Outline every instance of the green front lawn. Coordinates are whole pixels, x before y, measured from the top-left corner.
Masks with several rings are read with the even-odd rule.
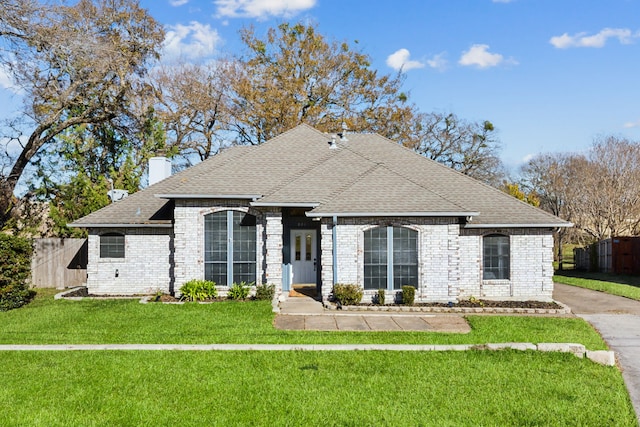
[[[175,343],[196,344],[219,343],[312,344],[371,343],[406,344],[476,344],[506,342],[570,342],[583,343],[589,350],[605,349],[606,345],[592,327],[581,319],[519,316],[468,316],[473,331],[468,334],[456,334],[413,332],[321,332],[276,330],[273,326],[274,315],[269,302],[223,302],[205,305],[192,303],[180,305],[152,304],[141,304],[136,300],[91,300],[77,301],[53,300],[53,291],[43,290],[31,304],[17,310],[0,313],[0,344],[75,344],[98,343]]]
[[[0,351],[3,371],[0,389],[0,425],[66,426],[71,425],[188,425],[359,425],[597,425],[638,426],[619,370],[568,354],[507,351],[424,352],[337,351],[331,352],[271,351],[32,351],[20,352]],[[582,319],[514,316],[470,316],[471,334],[361,332],[315,332],[275,330],[272,325],[274,316],[269,302],[228,302],[205,305],[140,304],[137,300],[53,301],[53,291],[42,290],[34,301],[21,309],[0,313],[0,343],[376,343],[441,344],[505,342],[578,342],[593,350],[607,348],[597,333]]]
[[[351,426],[467,425],[638,426],[619,372],[615,367],[606,367],[566,354],[509,351],[431,352],[379,352],[371,351],[337,352],[79,352],[0,352],[3,368],[0,390],[0,425],[59,426],[83,425],[102,426],[200,426],[204,425],[237,426],[254,425]]]
[[[640,276],[635,276],[613,275],[614,274],[571,271],[558,271],[553,278],[554,282],[576,286],[624,297],[640,301]]]

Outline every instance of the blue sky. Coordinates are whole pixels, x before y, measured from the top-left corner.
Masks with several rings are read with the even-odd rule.
[[[238,29],[253,24],[259,34],[284,21],[314,23],[322,34],[331,39],[348,42],[373,57],[372,66],[383,73],[393,73],[403,64],[406,75],[405,88],[421,111],[452,112],[467,120],[490,120],[497,127],[502,145],[502,159],[508,167],[515,168],[531,155],[545,152],[586,150],[598,135],[613,134],[640,141],[640,0],[293,0],[142,0],[141,4],[166,28],[165,54],[169,57],[181,55],[188,60],[199,61],[241,52]]]

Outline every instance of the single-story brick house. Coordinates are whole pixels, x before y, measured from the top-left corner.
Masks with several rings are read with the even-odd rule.
[[[197,165],[180,172],[74,222],[71,226],[88,228],[89,253],[87,286],[92,294],[134,294],[160,291],[177,293],[182,284],[192,279],[215,280],[222,295],[233,282],[274,283],[279,295],[286,296],[294,284],[316,285],[320,298],[328,300],[334,283],[356,283],[365,289],[365,300],[385,288],[390,302],[401,285],[415,285],[417,301],[455,301],[472,297],[505,300],[552,300],[553,231],[571,224],[375,134],[330,135],[303,124],[261,145],[232,147]],[[155,158],[149,175],[171,169],[167,159]]]

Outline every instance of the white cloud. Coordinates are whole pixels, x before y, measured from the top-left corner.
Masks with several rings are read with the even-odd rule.
[[[514,65],[517,65],[518,62],[511,58],[505,59],[502,54],[488,52],[489,45],[483,44],[473,44],[469,50],[463,52],[458,62],[460,65],[467,66],[474,66],[480,68],[485,68],[494,67],[506,63]]]
[[[388,56],[386,61],[387,65],[397,71],[401,70],[406,71],[417,68],[422,68],[426,65],[418,61],[410,60],[410,51],[404,48],[401,48],[392,54]]]
[[[426,62],[429,67],[440,71],[444,71],[447,67],[448,66],[448,62],[446,58],[445,59],[446,53],[444,52],[438,54],[433,56],[432,58],[427,60]]]
[[[626,128],[631,128],[640,127],[640,120],[638,120],[634,122],[627,122],[623,125],[625,129]]]
[[[528,154],[527,154],[521,159],[521,163],[528,163],[529,161],[535,157],[535,155],[530,153]]]
[[[173,6],[178,7],[176,6],[181,6],[189,2],[189,0],[170,0],[169,3]]]
[[[313,8],[318,0],[215,0],[214,3],[217,7],[217,17],[245,17],[261,19],[265,19],[271,16],[289,18],[303,11]]]
[[[565,33],[560,36],[551,37],[549,41],[555,48],[564,49],[575,47],[585,47],[600,48],[604,47],[609,38],[617,38],[621,44],[629,44],[633,42],[633,39],[639,37],[638,33],[632,35],[632,31],[628,29],[605,28],[595,35],[587,35],[587,33],[583,32],[572,35]]]
[[[211,28],[209,24],[203,24],[196,21],[191,21],[188,26],[180,24],[168,26],[163,45],[163,58],[171,60],[175,60],[180,58],[185,59],[192,60],[204,58],[211,56],[215,53],[216,47],[222,39],[216,30]]]

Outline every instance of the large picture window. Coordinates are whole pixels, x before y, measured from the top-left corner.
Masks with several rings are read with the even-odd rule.
[[[255,282],[256,278],[256,216],[236,211],[222,211],[214,213],[205,216],[205,279],[213,281],[220,286],[228,286],[243,281],[248,283]]]
[[[483,237],[483,280],[509,280],[510,276],[510,245],[509,236],[494,234]]]
[[[407,228],[389,226],[370,229],[364,232],[364,289],[400,289],[404,285],[418,286],[418,232]]]
[[[100,236],[100,258],[125,258],[125,237],[123,234],[115,233],[107,233]]]

